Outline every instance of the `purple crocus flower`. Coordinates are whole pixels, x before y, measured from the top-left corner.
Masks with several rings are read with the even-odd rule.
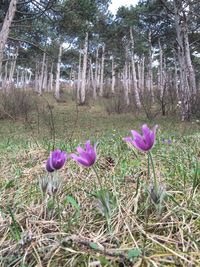
[[[67,156],[66,152],[62,151],[58,149],[55,149],[57,150],[51,152],[50,156],[47,161],[46,164],[46,170],[49,172],[53,172],[55,170],[61,169],[64,165],[66,161],[67,157]]]
[[[81,146],[77,147],[77,151],[79,154],[79,156],[73,153],[69,156],[77,162],[85,167],[89,167],[93,165],[95,163],[96,159],[96,145],[95,143],[94,147],[91,145],[89,140],[88,140],[85,145],[85,151]]]
[[[133,130],[131,130],[131,132],[133,136],[133,139],[131,136],[123,138],[123,140],[129,143],[134,146],[138,149],[145,152],[151,150],[155,142],[155,137],[157,126],[158,125],[154,126],[152,130],[148,128],[148,127],[145,123],[142,127],[142,131],[143,135],[141,136],[137,131]]]

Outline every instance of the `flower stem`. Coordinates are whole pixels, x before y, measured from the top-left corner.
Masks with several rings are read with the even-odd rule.
[[[150,167],[149,164],[150,166],[149,162],[150,163],[149,161],[151,161],[152,168],[153,172],[153,179],[154,189],[157,194],[158,192],[158,185],[156,177],[154,163],[153,162],[153,158],[151,153],[149,150],[148,155],[148,172]]]
[[[103,188],[100,177],[99,176],[95,167],[94,166],[93,164],[92,168],[95,173],[95,174],[97,178],[97,180],[99,184],[101,190],[103,190]]]

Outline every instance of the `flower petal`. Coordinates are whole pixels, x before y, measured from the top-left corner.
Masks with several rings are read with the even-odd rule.
[[[49,172],[53,172],[54,170],[53,166],[52,168],[51,157],[49,157],[46,163],[46,170]]]
[[[133,140],[129,135],[128,137],[124,137],[123,140],[126,142],[133,144]]]
[[[147,124],[145,124],[142,126],[143,138],[148,147],[151,147],[152,146],[151,133],[152,131],[148,128]]]
[[[72,153],[71,155],[70,153],[70,157],[77,162],[86,167],[92,166],[90,164],[90,162],[89,162],[85,159],[81,157],[77,156],[77,155]]]
[[[155,125],[152,130],[151,135],[151,143],[152,141],[151,145],[153,145],[150,147],[153,147],[154,143],[155,143],[155,139],[156,131],[158,127],[158,125]]]
[[[142,151],[147,151],[148,149],[147,145],[142,138],[135,138],[137,139],[133,140],[133,145],[137,148]]]
[[[131,130],[132,136],[133,134],[134,139],[138,138],[142,139],[142,137],[137,131],[133,130]]]

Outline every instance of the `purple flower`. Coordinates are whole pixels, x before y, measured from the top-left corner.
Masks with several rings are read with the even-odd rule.
[[[133,136],[133,139],[131,136],[123,138],[123,140],[129,143],[134,146],[138,149],[145,152],[150,150],[153,146],[155,142],[155,137],[157,126],[158,125],[154,126],[152,130],[148,128],[148,127],[145,123],[142,127],[142,131],[143,135],[141,136],[137,131],[133,130],[131,130],[131,132]]]
[[[172,144],[172,140],[170,139],[167,140],[167,139],[162,138],[162,143],[165,144],[171,145]]]
[[[95,143],[94,147],[91,145],[89,140],[88,140],[85,145],[85,151],[81,146],[77,147],[77,151],[79,154],[79,156],[73,153],[69,156],[77,162],[85,167],[89,167],[93,165],[95,163],[96,159],[96,145]]]
[[[49,172],[53,172],[55,170],[61,169],[64,165],[66,161],[67,157],[67,156],[66,152],[62,151],[58,149],[55,149],[57,150],[51,152],[50,156],[47,161],[46,164],[46,170]]]

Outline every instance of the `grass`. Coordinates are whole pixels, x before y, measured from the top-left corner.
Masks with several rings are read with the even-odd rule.
[[[0,131],[0,160],[1,164],[0,185],[0,266],[53,266],[185,266],[200,266],[200,215],[199,211],[200,195],[200,128],[198,123],[181,123],[175,118],[158,118],[152,122],[148,122],[151,126],[157,123],[159,127],[156,139],[156,144],[152,151],[159,184],[166,190],[167,196],[164,200],[161,214],[158,213],[149,197],[148,188],[152,182],[148,179],[147,155],[131,149],[122,141],[122,137],[127,136],[130,129],[139,129],[146,120],[143,116],[129,113],[117,115],[107,115],[99,105],[83,107],[78,107],[71,101],[64,103],[56,103],[47,95],[50,108],[46,108],[39,114],[32,114],[28,121],[18,120],[2,120]],[[95,174],[92,169],[84,169],[76,165],[72,160],[68,160],[64,168],[58,172],[55,178],[59,185],[58,191],[54,197],[43,194],[40,188],[41,181],[47,176],[44,166],[50,151],[56,147],[64,149],[69,153],[74,150],[79,143],[83,144],[87,139],[98,143],[98,157],[96,168],[104,187],[109,192],[110,226],[109,232],[106,220],[94,188]],[[161,143],[163,138],[172,139],[171,145]],[[42,103],[46,106],[46,101]]]

